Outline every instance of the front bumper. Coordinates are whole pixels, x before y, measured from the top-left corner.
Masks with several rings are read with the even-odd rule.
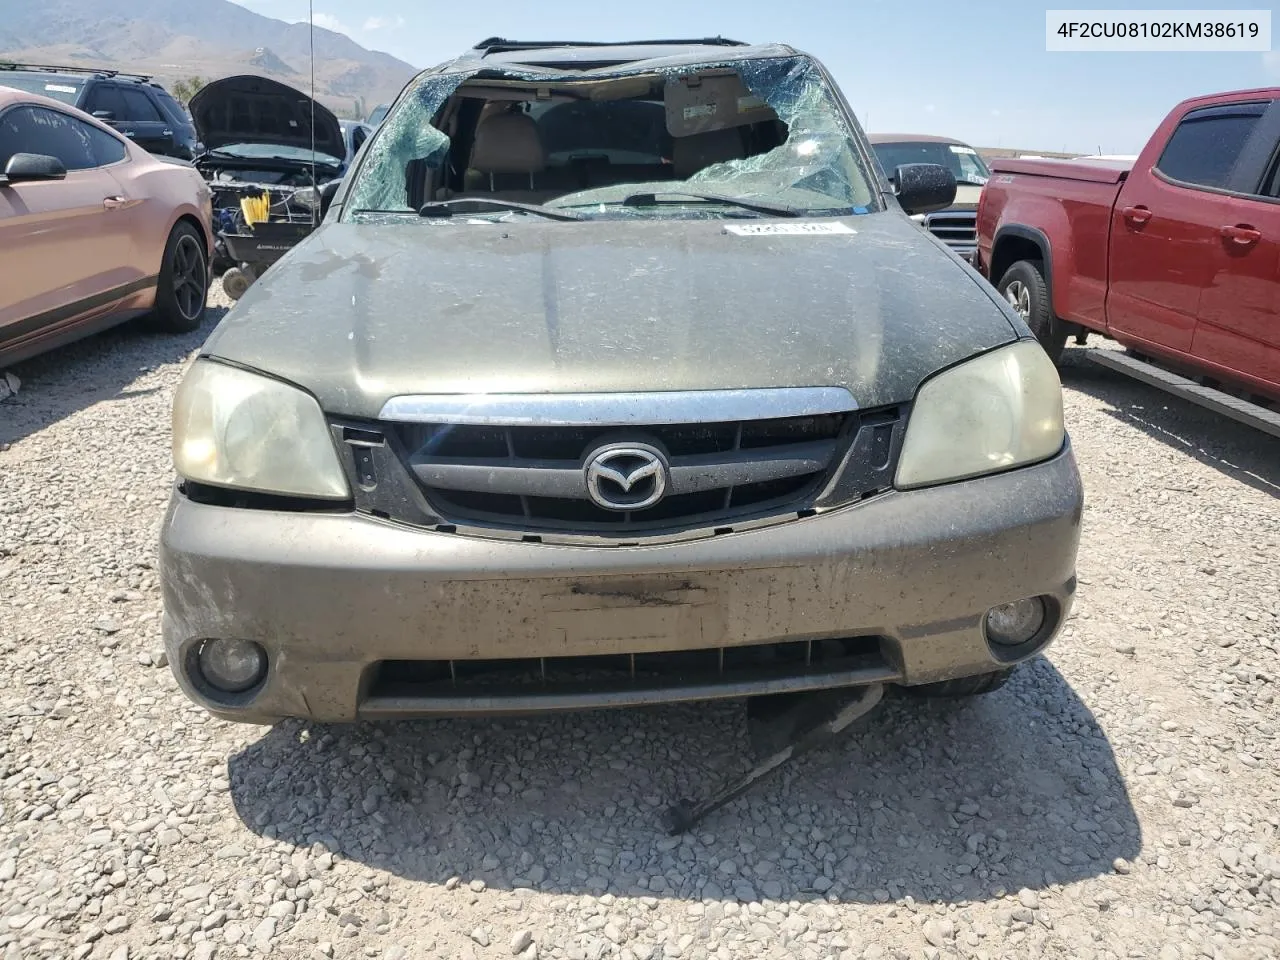
[[[887,493],[859,504],[760,529],[656,546],[597,547],[501,541],[418,529],[357,514],[288,513],[199,505],[174,492],[161,538],[165,641],[170,663],[185,693],[220,717],[259,723],[291,716],[343,722],[363,717],[515,712],[637,704],[887,682],[917,684],[991,672],[1039,653],[1058,631],[1073,599],[1083,493],[1070,448],[1051,461],[1004,474],[915,491]],[[539,675],[512,688],[382,682],[386,664],[448,663],[448,673],[494,661],[607,656],[630,658],[630,677],[557,686]],[[655,654],[697,649],[738,653],[754,644],[813,644],[851,636],[864,639],[860,655],[827,668],[808,656],[784,669],[724,673],[695,673],[649,682],[635,671]],[[217,695],[200,678],[194,651],[207,638],[253,639],[266,649],[271,667],[261,687],[240,696]],[[1030,596],[1044,596],[1050,614],[1043,630],[1022,648],[995,648],[985,639],[983,616],[993,606]]]

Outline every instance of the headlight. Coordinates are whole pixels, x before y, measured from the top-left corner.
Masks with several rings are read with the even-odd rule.
[[[898,488],[918,487],[987,474],[1047,459],[1061,450],[1065,437],[1061,384],[1055,367],[1038,343],[1026,339],[958,365],[926,382],[919,390],[911,412],[896,477]]]
[[[220,363],[200,359],[191,366],[176,392],[173,419],[173,453],[176,472],[191,481],[274,494],[344,500],[351,494],[320,407],[311,396],[282,382]]]

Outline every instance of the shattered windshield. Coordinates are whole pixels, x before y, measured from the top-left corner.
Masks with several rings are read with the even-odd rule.
[[[532,212],[501,208],[504,203],[575,212],[591,219],[681,217],[842,216],[879,209],[874,182],[835,94],[816,65],[806,57],[781,57],[592,75],[591,79],[516,72],[428,75],[420,78],[385,119],[345,198],[343,217],[418,213],[431,218],[438,202],[463,198],[494,201],[492,212],[471,215],[465,221],[527,217]]]

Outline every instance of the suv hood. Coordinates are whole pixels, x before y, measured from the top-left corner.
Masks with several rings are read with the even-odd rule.
[[[239,143],[267,144],[310,150],[312,146],[311,119],[314,110],[316,151],[343,162],[346,156],[345,142],[336,116],[329,110],[303,93],[285,84],[261,76],[241,75],[214,81],[206,85],[190,100],[189,109],[198,135],[207,150],[211,150]]]
[[[287,379],[313,392],[327,412],[374,419],[391,396],[428,393],[654,391],[796,386],[846,386],[863,409],[910,400],[927,375],[970,356],[1028,334],[1016,316],[962,262],[900,213],[888,212],[836,220],[857,232],[828,235],[736,235],[734,225],[785,229],[789,220],[651,220],[563,223],[527,219],[485,224],[408,222],[326,223],[254,284],[210,337],[203,352]]]

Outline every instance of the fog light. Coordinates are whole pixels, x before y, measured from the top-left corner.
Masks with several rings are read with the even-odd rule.
[[[260,645],[251,641],[239,640],[213,639],[202,642],[197,658],[200,671],[206,682],[219,691],[230,693],[238,693],[250,689],[259,683],[266,673],[267,663],[266,653]]]
[[[1018,646],[1034,638],[1044,625],[1046,618],[1045,604],[1040,597],[1024,599],[997,606],[988,611],[985,618],[986,632],[990,642],[1006,646]]]

